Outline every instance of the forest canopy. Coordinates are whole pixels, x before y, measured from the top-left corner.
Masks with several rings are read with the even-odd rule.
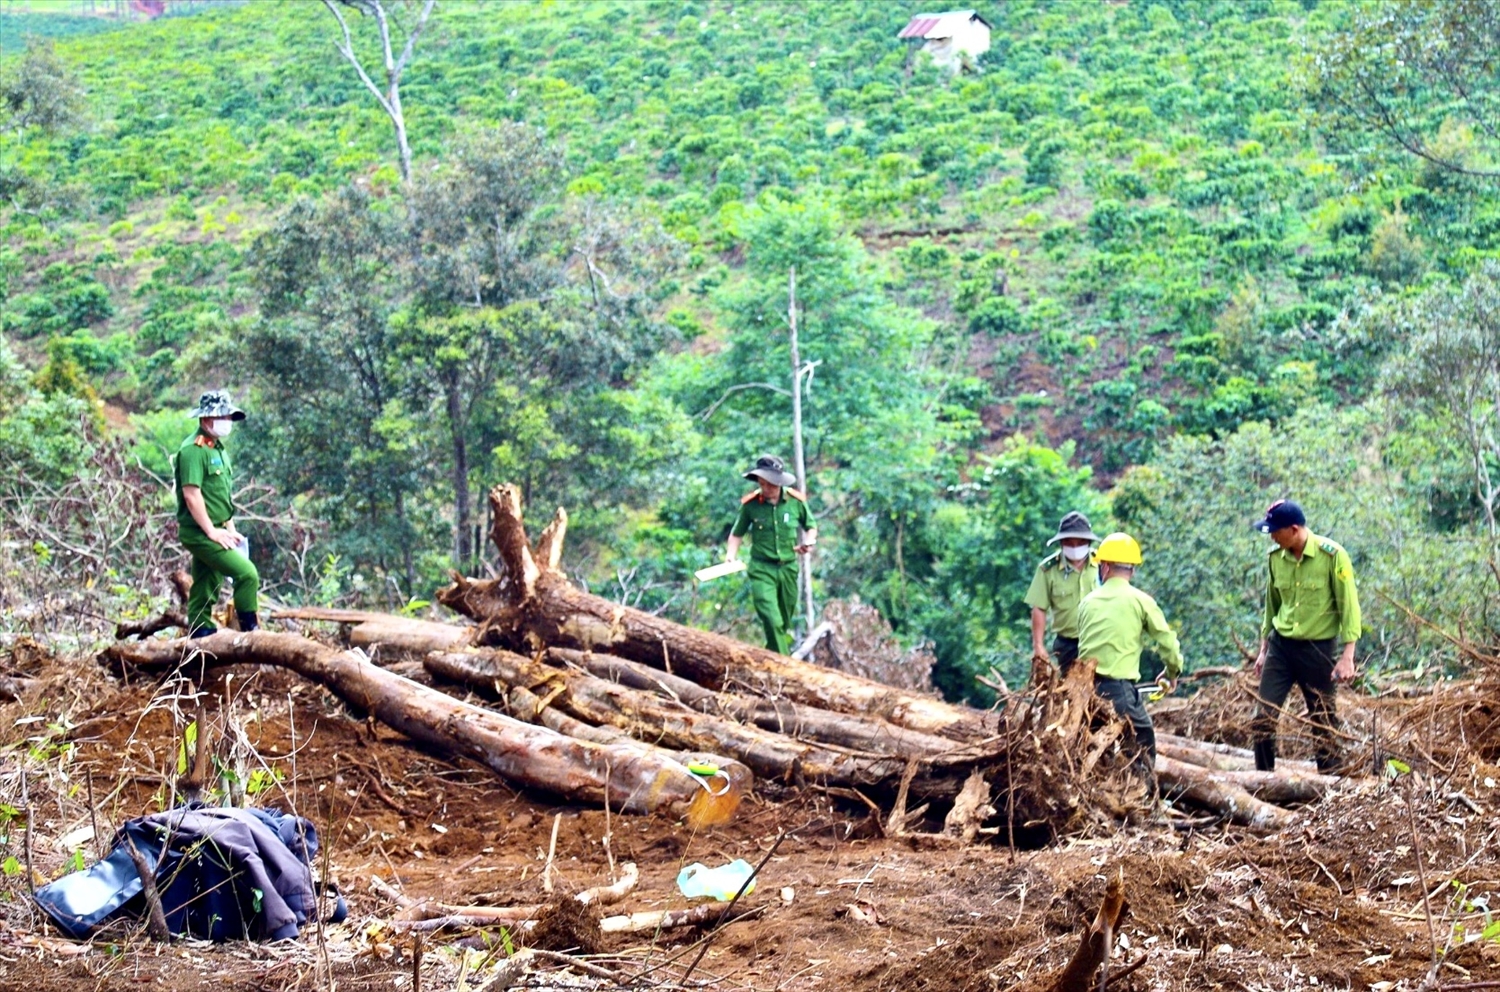
[[[1073,508],[1139,537],[1147,559],[1139,580],[1180,629],[1189,667],[1239,662],[1258,636],[1267,544],[1247,528],[1272,500],[1292,495],[1353,557],[1365,599],[1367,666],[1436,667],[1457,660],[1440,630],[1494,630],[1500,417],[1495,41],[1493,5],[1194,0],[1095,4],[1018,0],[978,5],[992,29],[991,50],[952,70],[896,36],[915,6],[839,0],[800,4],[673,1],[485,4],[440,0],[416,37],[399,82],[411,174],[405,177],[393,121],[340,53],[341,27],[319,5],[255,2],[85,32],[76,17],[0,14],[30,41],[0,54],[0,455],[17,479],[65,478],[100,470],[89,452],[128,444],[143,479],[166,476],[199,391],[228,387],[251,414],[234,439],[236,466],[275,500],[245,525],[270,594],[284,601],[422,609],[451,569],[484,572],[484,489],[515,481],[540,520],[557,504],[573,515],[568,570],[599,595],[754,639],[747,592],[731,580],[695,586],[691,572],[718,559],[755,455],[791,456],[789,271],[796,268],[808,492],[821,526],[814,596],[873,603],[906,645],[932,651],[936,683],[952,698],[986,698],[975,675],[1025,678],[1029,648],[1023,592],[1059,517]],[[373,18],[346,9],[353,57],[378,69],[383,59]],[[5,553],[68,579],[81,565],[17,545]],[[402,31],[415,27],[422,4],[388,3]]]

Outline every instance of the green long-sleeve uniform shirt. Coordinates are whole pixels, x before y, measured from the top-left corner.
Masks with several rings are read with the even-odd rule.
[[[1274,630],[1286,638],[1298,640],[1323,640],[1335,638],[1344,643],[1357,641],[1362,629],[1361,614],[1351,560],[1346,550],[1334,541],[1309,533],[1300,559],[1290,551],[1277,547],[1268,554],[1269,572],[1261,636],[1265,638]]]
[[[1069,567],[1063,554],[1058,551],[1044,559],[1038,566],[1024,600],[1029,607],[1049,612],[1054,634],[1063,637],[1076,639],[1078,635],[1078,607],[1084,597],[1098,586],[1098,566],[1086,561],[1078,568]]]
[[[1179,642],[1153,597],[1135,587],[1124,577],[1113,577],[1083,599],[1079,606],[1079,659],[1093,658],[1097,660],[1096,674],[1102,677],[1138,681],[1140,677],[1140,658],[1145,637],[1150,637],[1156,644],[1165,663],[1167,677],[1174,678],[1182,671],[1183,663]]]

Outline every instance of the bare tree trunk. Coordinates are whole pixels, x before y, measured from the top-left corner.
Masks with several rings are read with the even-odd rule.
[[[456,383],[449,383],[446,392],[447,413],[452,441],[454,459],[452,471],[455,505],[455,521],[454,568],[467,572],[473,570],[473,548],[471,544],[472,516],[466,444],[466,428],[462,411],[462,403]]]
[[[810,496],[810,481],[807,477],[803,444],[801,388],[802,374],[799,346],[796,301],[796,273],[794,266],[789,269],[789,303],[788,314],[792,379],[793,460],[798,483],[805,495]],[[810,632],[817,622],[812,595],[812,558],[810,553],[799,556],[799,589],[805,613],[805,629]]]
[[[342,31],[344,42],[336,46],[345,59],[353,66],[365,87],[372,93],[392,123],[398,147],[399,163],[403,183],[409,183],[411,178],[411,156],[399,87],[401,78],[411,58],[416,43],[426,24],[437,0],[426,0],[414,24],[408,32],[406,42],[398,57],[393,51],[389,15],[382,0],[323,0],[325,6],[335,17]],[[375,18],[379,32],[386,84],[384,90],[375,83],[354,51],[351,31],[338,6],[350,7]]]

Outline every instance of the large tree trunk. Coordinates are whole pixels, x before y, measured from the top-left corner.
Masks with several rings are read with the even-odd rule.
[[[637,738],[654,741],[677,750],[720,752],[741,760],[759,776],[800,784],[805,782],[846,787],[879,785],[900,778],[907,760],[882,751],[866,756],[831,749],[694,709],[678,701],[617,684],[576,669],[558,669],[501,649],[482,649],[461,653],[434,653],[425,660],[429,672],[440,678],[502,692],[502,686],[523,688],[548,700],[548,706],[590,724],[614,727]],[[944,776],[926,770],[913,781],[912,790],[925,797],[957,795],[967,769]],[[859,722],[859,717],[826,715],[850,723]],[[939,746],[951,751],[951,743],[938,739]]]
[[[707,794],[698,780],[675,756],[641,743],[600,744],[583,741],[460,701],[379,668],[355,652],[340,651],[295,635],[259,631],[250,633],[222,632],[197,640],[117,642],[102,654],[108,662],[161,671],[184,664],[211,667],[245,663],[281,665],[325,686],[355,708],[371,714],[402,734],[479,762],[514,785],[597,805],[607,802],[625,812],[691,813],[689,806]],[[750,770],[725,757],[702,755],[696,757],[731,771],[741,784],[749,783]]]
[[[494,519],[492,536],[507,570],[500,580],[472,580],[460,576],[438,596],[443,604],[486,625],[485,642],[529,654],[547,646],[606,652],[686,676],[708,689],[735,689],[836,711],[866,713],[917,731],[965,740],[981,737],[986,730],[982,714],[924,696],[802,662],[710,632],[694,629],[585,593],[574,587],[556,567],[567,516],[561,509],[538,543],[539,566],[524,533],[519,492],[515,486],[498,486],[489,493]]]

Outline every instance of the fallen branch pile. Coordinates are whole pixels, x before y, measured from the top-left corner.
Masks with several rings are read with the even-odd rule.
[[[492,490],[493,538],[504,566],[501,579],[456,578],[438,599],[477,624],[463,627],[371,613],[306,609],[277,614],[280,618],[336,621],[350,626],[348,651],[293,634],[223,632],[195,641],[120,641],[104,653],[109,664],[155,670],[253,663],[287,666],[406,735],[473,759],[514,785],[629,812],[690,812],[702,824],[729,816],[754,777],[791,787],[818,787],[868,806],[885,832],[903,834],[935,803],[953,807],[943,833],[918,835],[962,842],[982,831],[1015,840],[1019,831],[1047,837],[1113,826],[1146,798],[1143,782],[1129,771],[1128,731],[1094,695],[1090,666],[1007,697],[999,712],[980,711],[804,662],[616,604],[574,587],[559,567],[568,518],[560,509],[533,546],[525,534],[518,490],[506,485]],[[1334,780],[1291,762],[1276,774],[1255,773],[1246,753],[1163,734],[1157,771],[1164,790],[1230,821],[1259,829],[1280,829],[1290,815],[1278,803],[1314,800]],[[495,701],[494,708],[456,699],[437,687],[458,685]],[[422,676],[415,681],[381,665]]]

